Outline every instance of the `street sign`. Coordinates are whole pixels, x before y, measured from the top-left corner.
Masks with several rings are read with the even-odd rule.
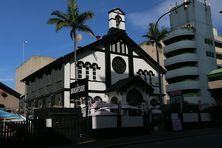
[[[81,97],[87,97],[88,95],[88,79],[86,78],[87,79],[82,79],[77,81],[70,84],[70,102],[73,103],[74,103],[76,99],[79,99]]]

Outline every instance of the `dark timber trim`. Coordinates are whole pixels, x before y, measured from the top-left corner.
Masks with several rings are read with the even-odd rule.
[[[133,58],[133,50],[130,48],[128,48],[128,52],[129,58],[128,56],[129,70],[129,77],[133,77],[134,75],[134,71]]]
[[[111,86],[111,69],[110,54],[110,47],[109,49],[110,46],[111,45],[106,43],[105,46],[105,72],[106,82],[106,86],[107,88]]]

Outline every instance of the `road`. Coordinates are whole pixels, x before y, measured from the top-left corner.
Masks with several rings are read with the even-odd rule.
[[[153,148],[162,148],[166,147],[177,148],[187,148],[191,147],[202,148],[221,148],[222,146],[222,133],[218,133],[220,134],[211,135],[207,135],[195,136],[187,137],[180,139],[169,140],[163,141],[159,141],[151,143],[139,143],[131,145],[127,145],[117,146],[116,148]]]

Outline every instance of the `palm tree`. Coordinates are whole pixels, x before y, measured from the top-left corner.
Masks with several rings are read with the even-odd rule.
[[[149,26],[148,31],[145,35],[141,36],[144,37],[148,39],[146,42],[148,44],[152,44],[154,46],[155,44],[156,50],[157,60],[158,66],[157,64],[158,68],[158,73],[159,89],[159,99],[161,103],[161,106],[163,102],[162,97],[161,79],[160,70],[159,53],[159,51],[158,49],[162,49],[163,47],[163,45],[161,41],[162,41],[165,36],[166,36],[168,32],[167,29],[163,28],[162,30],[159,30],[157,26],[157,23],[150,23]]]
[[[50,24],[55,24],[56,26],[56,32],[64,28],[70,28],[70,36],[71,38],[74,42],[74,49],[75,67],[75,79],[78,80],[77,69],[77,57],[76,52],[77,46],[77,31],[82,31],[87,33],[93,36],[95,36],[93,32],[88,25],[85,24],[86,21],[92,18],[93,18],[94,14],[92,11],[88,11],[81,13],[79,13],[79,9],[76,0],[69,0],[68,3],[67,12],[65,13],[58,10],[53,11],[51,14],[51,15],[55,16],[54,18],[50,18],[47,23]]]
[[[162,30],[159,30],[157,26],[156,28],[154,23],[150,23],[149,26],[148,31],[145,35],[141,36],[144,37],[148,39],[149,40],[145,42],[148,44],[157,45],[158,48],[161,49],[162,49],[163,46],[161,42],[162,40],[166,35],[168,33],[167,29],[163,28]]]

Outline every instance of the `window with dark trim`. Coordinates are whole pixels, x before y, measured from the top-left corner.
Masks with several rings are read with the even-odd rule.
[[[120,16],[118,15],[115,16],[116,22],[116,28],[119,28],[120,26],[120,24],[122,20]]]
[[[82,61],[79,61],[77,65],[78,69],[77,73],[78,71],[78,78],[81,79],[82,77],[82,68],[84,64]]]
[[[97,76],[96,78],[97,71],[96,73],[97,69],[100,69],[100,67],[95,63],[92,64],[93,74],[93,80],[96,80]]]
[[[147,70],[144,70],[144,80],[147,81],[147,77],[149,74]]]
[[[93,67],[93,80],[96,80],[96,69],[97,68]]]
[[[153,72],[150,70],[149,73],[149,83],[151,87],[152,85],[152,77],[155,76]]]
[[[86,71],[86,78],[89,78],[89,75],[90,63],[87,62],[85,65]]]
[[[100,96],[96,96],[95,98],[94,96],[94,101],[97,102],[102,102],[102,100]]]
[[[213,40],[206,38],[204,40],[205,44],[212,45],[213,45],[214,41],[213,43]]]
[[[214,53],[210,51],[206,51],[206,56],[210,57],[214,57]]]
[[[141,69],[139,69],[137,73],[141,78],[143,74],[143,70]]]

